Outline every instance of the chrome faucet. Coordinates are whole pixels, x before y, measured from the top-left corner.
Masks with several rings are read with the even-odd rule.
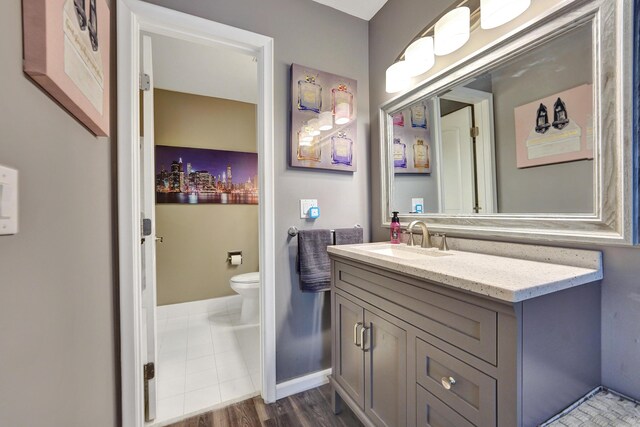
[[[421,246],[423,248],[431,248],[432,246],[429,232],[426,223],[418,220],[414,220],[408,225],[407,230],[410,234],[408,243],[406,244],[409,246],[415,246],[413,231],[414,226],[418,225],[421,230],[423,236]]]

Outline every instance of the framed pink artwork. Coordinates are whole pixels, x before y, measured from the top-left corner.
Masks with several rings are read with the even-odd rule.
[[[593,159],[593,88],[591,84],[585,84],[515,108],[515,123],[517,163],[517,167],[521,168],[586,159]]]
[[[110,10],[106,0],[23,0],[24,71],[39,85],[92,132],[97,136],[108,136],[110,123]]]

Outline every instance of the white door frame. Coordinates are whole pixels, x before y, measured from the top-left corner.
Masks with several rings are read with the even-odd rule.
[[[478,198],[485,203],[483,211],[479,214],[488,214],[497,213],[497,186],[496,182],[495,161],[493,101],[493,93],[486,92],[465,87],[456,87],[439,98],[474,105],[474,118],[476,125],[479,129],[479,133],[476,139],[476,152],[477,164],[480,165],[476,171],[478,180]]]
[[[274,202],[273,97],[273,39],[265,36],[136,0],[117,0],[117,38],[118,128],[117,145],[119,270],[122,410],[122,426],[127,427],[144,427],[144,414],[141,339],[141,303],[140,194],[139,109],[140,31],[159,34],[206,45],[223,45],[255,56],[258,60],[258,118],[257,123],[259,170],[259,245],[260,275],[262,285],[261,298],[261,356],[262,396],[266,402],[274,402],[276,397],[275,338],[275,269]]]

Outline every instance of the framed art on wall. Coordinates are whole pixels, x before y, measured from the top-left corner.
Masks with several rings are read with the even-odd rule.
[[[393,140],[394,174],[431,174],[433,158],[431,140],[431,121],[429,108],[422,101],[393,115]]]
[[[257,153],[157,145],[155,150],[156,176],[156,203],[161,204],[169,203],[180,204],[258,204],[258,157]]]
[[[521,168],[593,158],[593,85],[585,84],[532,102],[515,108],[515,126],[517,149],[517,167]]]
[[[290,150],[291,166],[296,167],[353,172],[357,171],[357,84],[355,80],[294,64],[291,68],[291,139]]]
[[[23,0],[24,71],[37,83],[93,133],[97,136],[108,136],[110,123],[110,10],[106,0]]]

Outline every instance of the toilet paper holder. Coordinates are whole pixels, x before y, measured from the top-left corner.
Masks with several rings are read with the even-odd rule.
[[[232,256],[237,256],[238,254],[241,258],[241,265],[243,261],[242,258],[242,251],[228,251],[227,253],[227,257],[226,262],[229,264],[233,263],[232,262]]]

